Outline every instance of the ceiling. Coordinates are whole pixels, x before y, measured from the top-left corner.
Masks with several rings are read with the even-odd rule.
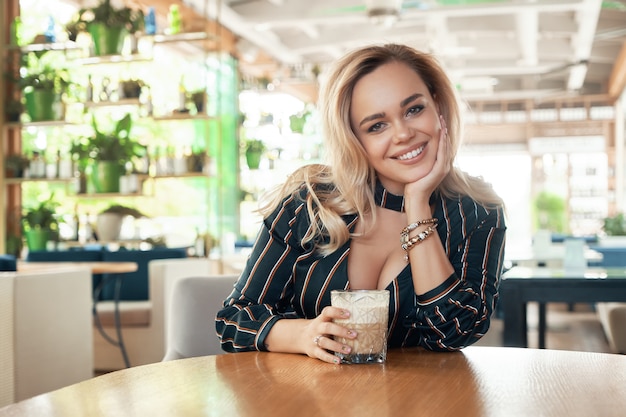
[[[237,49],[242,59],[242,70],[256,77],[268,77],[281,86],[314,82],[314,68],[325,68],[348,50],[368,43],[401,42],[435,54],[441,61],[464,98],[468,100],[540,100],[576,94],[601,94],[607,92],[612,71],[626,72],[625,58],[617,59],[626,44],[626,0],[403,0],[222,0],[218,9],[220,23],[238,36]],[[208,0],[185,0],[187,4],[202,3]],[[615,62],[621,67],[614,71]]]

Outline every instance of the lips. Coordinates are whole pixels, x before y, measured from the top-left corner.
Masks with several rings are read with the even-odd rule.
[[[408,160],[416,157],[422,153],[425,148],[425,145],[423,145],[418,148],[401,155],[397,156],[396,159],[401,160]]]

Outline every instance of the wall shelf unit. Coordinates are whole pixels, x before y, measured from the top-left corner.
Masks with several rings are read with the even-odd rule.
[[[21,212],[22,206],[47,190],[56,190],[70,210],[64,215],[75,215],[74,207],[129,200],[145,211],[153,211],[152,215],[179,216],[193,223],[192,245],[198,231],[214,234],[219,233],[207,230],[213,225],[222,225],[220,201],[223,170],[214,169],[213,161],[223,161],[220,136],[224,134],[221,124],[220,87],[210,84],[219,83],[219,75],[210,75],[211,71],[223,71],[209,66],[208,56],[215,53],[221,66],[221,47],[216,24],[208,24],[208,18],[202,17],[206,20],[205,31],[184,32],[174,35],[159,34],[140,38],[140,53],[105,56],[88,56],[89,48],[72,42],[40,43],[17,47],[0,44],[0,54],[14,57],[33,52],[47,52],[61,55],[70,70],[70,78],[76,82],[75,97],[66,103],[66,110],[71,105],[72,111],[65,111],[64,120],[31,122],[24,116],[20,122],[0,121],[0,177],[2,186],[2,216],[4,220],[0,229],[0,251],[5,251],[5,242],[9,235],[22,234],[14,220]],[[70,139],[74,137],[86,137],[92,129],[90,120],[94,114],[102,131],[107,131],[106,124],[111,120],[119,119],[120,112],[131,112],[133,121],[131,136],[140,140],[151,152],[148,165],[132,173],[136,178],[138,191],[119,193],[77,193],[76,177],[64,178],[51,177],[23,178],[6,178],[4,160],[7,155],[23,155],[33,149],[34,143],[47,145],[46,156],[51,157],[63,148],[63,156],[68,156]],[[187,74],[194,60],[194,68],[202,79],[186,90],[195,91],[200,85],[215,105],[209,106],[207,99],[202,113],[198,113],[191,100],[184,101],[188,111],[180,112],[182,106],[171,106],[179,103],[182,76],[164,76],[163,71],[172,68],[185,76],[185,82],[193,82]],[[194,156],[202,153],[206,155],[201,173],[190,167],[188,172],[158,172],[155,168],[159,157],[176,157],[178,169],[188,162],[179,160],[189,155]],[[139,99],[117,99],[117,80],[142,79],[146,82]],[[101,100],[98,92],[103,86],[102,77],[110,78],[108,100]],[[93,100],[85,101],[85,87],[89,78],[93,78]],[[173,59],[163,63],[163,57],[175,53],[177,65],[171,65]],[[0,80],[0,91],[11,92],[5,80]],[[83,208],[82,215],[96,215],[94,208]],[[5,14],[3,24],[11,21],[13,16]],[[168,201],[155,203],[145,199],[167,199]],[[234,171],[227,176],[234,177],[238,174]],[[3,71],[10,64],[3,62]],[[179,199],[170,199],[174,192]],[[208,4],[220,0],[206,0]],[[227,163],[228,170],[234,165]],[[235,138],[228,141],[236,144]]]

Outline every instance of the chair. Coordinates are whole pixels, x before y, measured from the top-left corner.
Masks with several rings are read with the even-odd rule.
[[[99,247],[92,249],[83,249],[73,248],[67,251],[28,251],[26,262],[98,262],[102,260],[103,249]],[[103,278],[101,274],[92,274],[92,288],[96,288],[100,283]]]
[[[223,353],[215,329],[215,318],[225,299],[231,292],[239,275],[222,275],[184,278],[178,281],[173,288],[170,313],[167,317],[167,347],[163,361],[207,355],[214,355]]]
[[[620,302],[605,302],[603,303],[596,303],[596,310],[606,336],[612,351],[616,353],[626,354],[626,303]],[[597,246],[593,246],[592,249],[602,253],[602,261],[597,265],[606,268],[621,268],[626,267],[626,247]]]
[[[131,367],[161,361],[165,353],[166,332],[164,323],[172,287],[176,281],[182,278],[194,276],[205,276],[215,273],[213,262],[207,258],[153,259],[148,264],[149,286],[149,300],[125,300],[120,302],[120,308],[123,339],[125,344]],[[120,349],[103,338],[94,325],[94,335],[95,369],[101,371],[119,370],[125,367]],[[98,313],[106,333],[116,339],[114,316],[114,303],[110,301],[100,301],[97,306]]]
[[[82,267],[63,267],[32,272],[0,272],[0,407],[73,384],[93,377],[93,351],[91,299],[91,271]]]

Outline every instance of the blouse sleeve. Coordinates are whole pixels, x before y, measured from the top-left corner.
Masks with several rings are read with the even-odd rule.
[[[216,319],[216,331],[221,340],[222,349],[228,352],[235,352],[257,350],[266,350],[264,341],[271,327],[278,319],[289,315],[289,300],[293,292],[291,280],[293,267],[297,259],[305,250],[300,243],[305,232],[308,222],[302,220],[302,216],[306,216],[306,208],[303,202],[294,197],[286,199],[271,215],[264,219],[250,256],[242,273],[232,292],[225,301],[223,307],[218,313]]]
[[[448,223],[448,230],[444,243],[455,272],[441,285],[427,293],[416,296],[415,309],[406,319],[405,325],[417,330],[419,339],[418,344],[430,350],[457,350],[472,344],[481,338],[488,330],[498,296],[498,290],[504,255],[505,231],[504,213],[502,208],[489,210],[474,203],[470,204],[466,201],[460,203],[458,213],[446,219]],[[444,217],[449,216],[449,211],[445,211]]]

